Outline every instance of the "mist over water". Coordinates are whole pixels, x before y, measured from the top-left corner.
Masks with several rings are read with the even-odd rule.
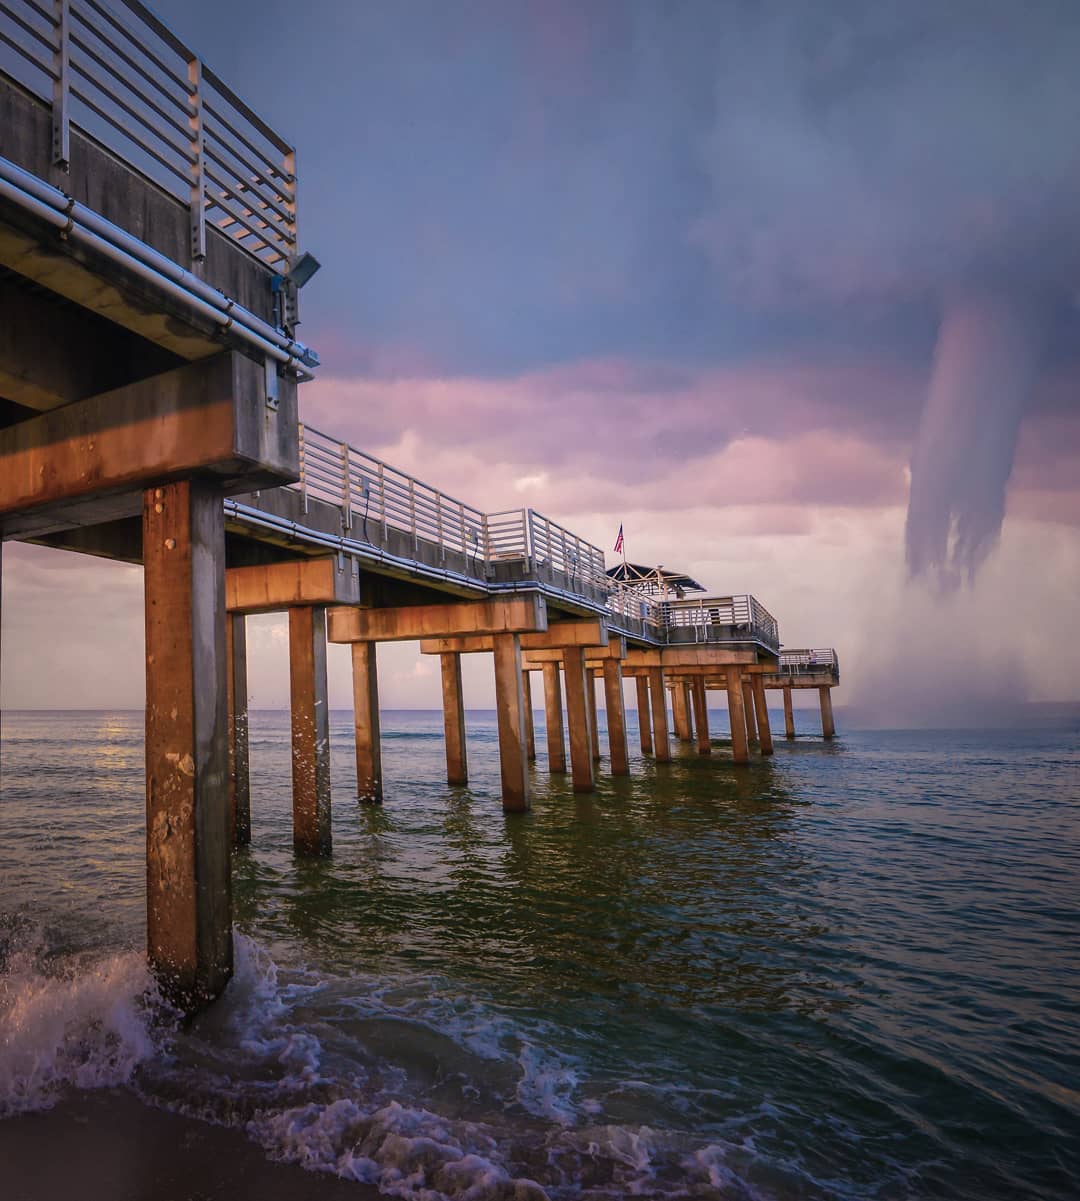
[[[469,713],[471,789],[445,787],[440,714],[383,714],[387,801],[381,809],[354,803],[349,714],[333,713],[334,858],[302,862],[291,855],[288,715],[252,714],[253,846],[234,858],[238,972],[223,1001],[188,1029],[157,1002],[143,967],[141,714],[4,714],[4,789],[0,797],[0,1113],[0,1146],[22,1110],[45,1110],[72,1090],[121,1086],[152,1105],[241,1129],[266,1153],[411,1198],[814,1198],[1073,1198],[1080,1187],[1076,874],[1080,866],[1080,749],[1076,725],[1026,734],[852,733],[823,744],[813,711],[795,711],[804,736],[746,771],[734,771],[722,741],[709,761],[681,751],[669,769],[635,760],[632,780],[604,778],[597,797],[581,798],[540,769],[532,814],[501,813],[494,715]]]

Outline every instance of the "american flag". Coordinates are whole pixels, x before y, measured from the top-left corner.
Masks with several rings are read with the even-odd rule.
[[[620,525],[616,541],[614,547],[614,553],[620,553],[623,548],[623,527],[621,523]]]

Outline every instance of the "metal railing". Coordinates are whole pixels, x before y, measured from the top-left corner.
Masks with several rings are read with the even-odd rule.
[[[190,213],[191,256],[196,261],[206,256],[206,221],[261,260],[282,271],[297,248],[295,150],[237,96],[199,57],[137,0],[0,0],[0,68],[52,105],[52,163],[66,171],[70,161],[70,130],[73,123],[186,203]]]
[[[437,546],[444,560],[447,550],[461,553],[476,574],[495,579],[499,569],[520,564],[525,576],[538,576],[585,597],[594,592],[612,618],[629,626],[640,624],[646,632],[662,636],[667,630],[693,628],[696,641],[716,641],[721,627],[778,650],[778,629],[774,617],[751,595],[669,601],[607,576],[602,550],[528,507],[485,514],[370,455],[301,423],[300,428],[300,481],[293,487],[301,491],[305,512],[311,498],[339,509],[342,531],[354,539],[386,545],[390,530],[409,536],[414,554]]]
[[[379,532],[384,544],[391,529],[409,535],[416,551],[421,541],[484,563],[490,559],[489,519],[479,510],[432,487],[370,455],[300,423],[300,480],[298,484],[306,511],[309,498],[319,499],[340,509],[343,530],[372,543]]]
[[[780,652],[779,659],[780,671],[792,674],[798,674],[804,672],[814,672],[829,671],[838,676],[839,670],[837,652],[832,648],[815,648],[811,649],[785,649]]]
[[[696,640],[711,641],[718,627],[735,630],[761,642],[770,649],[779,650],[779,634],[776,620],[755,597],[748,595],[726,596],[661,602],[665,615],[665,626],[669,629],[689,628],[694,632]]]

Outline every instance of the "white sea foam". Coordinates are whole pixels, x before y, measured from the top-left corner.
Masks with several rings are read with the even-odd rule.
[[[57,971],[43,971],[34,947],[12,952],[0,980],[0,1118],[54,1105],[66,1088],[91,1089],[127,1084],[138,1066],[157,1053],[162,1033],[161,1020],[166,1013],[141,953],[131,952],[98,957],[80,956],[66,960]]]

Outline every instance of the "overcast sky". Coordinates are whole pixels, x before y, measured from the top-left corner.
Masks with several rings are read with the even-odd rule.
[[[326,364],[301,396],[305,419],[487,510],[530,504],[610,550],[621,521],[630,558],[685,568],[719,593],[752,591],[778,616],[786,645],[836,645],[845,671],[841,700],[864,703],[892,692],[906,716],[1005,695],[1057,700],[1077,697],[1080,572],[1080,308],[1080,26],[1072,0],[797,4],[533,0],[529,3],[158,0],[156,11],[299,150],[301,241],[324,265],[303,294],[304,335]],[[4,705],[133,707],[142,703],[141,572],[10,545],[4,550]],[[253,704],[287,704],[284,622],[252,622]],[[438,676],[406,646],[383,650],[385,705],[437,705]],[[907,543],[934,570],[908,583],[904,530],[914,442],[923,507]],[[490,702],[490,663],[470,663],[467,703]],[[346,658],[333,649],[333,704],[348,705]],[[975,551],[941,547],[969,527]],[[918,431],[928,393],[940,411]],[[949,589],[966,569],[976,583]]]

